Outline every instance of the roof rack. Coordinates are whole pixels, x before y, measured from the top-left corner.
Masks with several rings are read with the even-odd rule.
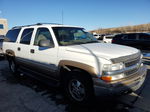
[[[46,24],[57,25],[61,25],[63,24],[55,23],[38,23],[35,25],[41,25]]]
[[[13,29],[17,28],[26,27],[37,25],[49,24],[54,25],[61,25],[63,24],[55,23],[35,23],[37,24],[26,25],[20,26],[16,26],[11,29]]]

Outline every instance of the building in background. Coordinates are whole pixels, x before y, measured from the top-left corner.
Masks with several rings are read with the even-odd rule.
[[[0,35],[6,35],[6,34],[8,30],[8,28],[7,19],[0,18]]]

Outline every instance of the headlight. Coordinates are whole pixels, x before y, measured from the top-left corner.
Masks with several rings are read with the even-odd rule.
[[[110,64],[104,64],[103,66],[103,70],[104,74],[101,76],[101,79],[105,81],[110,81],[117,80],[123,78],[124,78],[124,73],[112,75],[108,75],[107,72],[111,72],[123,69],[125,68],[125,65],[121,62],[122,63]]]
[[[113,71],[120,70],[124,68],[124,64],[122,63],[117,63],[115,64],[104,64],[103,69],[103,71],[110,71],[108,72]]]

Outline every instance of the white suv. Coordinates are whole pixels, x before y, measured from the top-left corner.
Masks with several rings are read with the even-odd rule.
[[[58,86],[63,86],[66,93],[70,100],[79,103],[89,103],[92,99],[94,95],[106,94],[122,93],[130,91],[134,91],[138,89],[143,83],[145,78],[147,69],[141,62],[142,57],[140,51],[134,48],[118,45],[100,43],[90,34],[83,29],[85,28],[64,25],[54,24],[35,24],[37,25],[32,25],[17,27],[15,27],[8,31],[3,46],[4,53],[5,53],[9,63],[10,69],[12,73],[18,76],[17,72],[20,71],[36,78],[40,79],[49,84],[49,83]]]

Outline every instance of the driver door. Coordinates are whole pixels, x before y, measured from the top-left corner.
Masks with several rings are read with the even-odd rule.
[[[47,28],[41,27],[43,28],[38,28],[36,32],[33,44],[33,46],[31,50],[32,51],[30,55],[31,57],[32,62],[33,60],[33,69],[37,72],[42,74],[42,76],[52,78],[56,78],[57,76],[56,77],[57,65],[56,67],[57,54],[58,48],[55,47],[54,44],[51,34],[49,29]],[[40,47],[39,44],[41,40],[50,40],[50,46],[48,47]]]

